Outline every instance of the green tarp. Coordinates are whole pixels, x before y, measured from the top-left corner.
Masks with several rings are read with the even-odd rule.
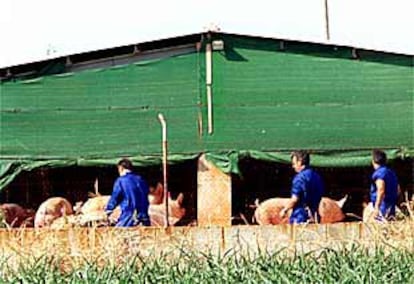
[[[207,121],[204,53],[193,53],[115,67],[41,77],[29,80],[3,82],[0,86],[1,95],[0,140],[0,189],[22,170],[30,170],[39,166],[92,165],[114,164],[120,156],[132,156],[135,163],[152,164],[161,162],[161,127],[156,115],[163,112],[168,124],[169,150],[172,162],[193,158],[206,151],[208,158],[227,172],[238,172],[237,160],[244,156],[287,163],[291,149],[311,149],[315,154],[315,164],[325,166],[355,166],[369,163],[370,148],[387,148],[392,158],[413,156],[414,142],[414,80],[412,56],[369,53],[361,54],[359,59],[352,59],[351,48],[285,42],[282,46],[279,41],[232,36],[219,34],[225,45],[224,51],[215,51],[213,57],[213,111],[214,134],[207,134]]]
[[[290,158],[291,152],[289,151],[269,152],[250,150],[248,151],[232,151],[225,153],[218,154],[212,153],[207,153],[206,158],[212,162],[225,172],[232,173],[241,174],[239,167],[239,163],[240,159],[251,158],[258,160],[274,162],[287,164],[290,163]],[[313,166],[320,167],[349,167],[368,166],[371,162],[371,151],[328,151],[326,152],[321,152],[311,153],[311,162]],[[388,159],[390,160],[407,158],[406,153],[400,150],[385,150]]]
[[[406,148],[413,149],[414,141],[414,76],[411,57],[407,57],[405,62],[397,57],[394,61],[388,60],[387,64],[371,61],[352,60],[351,49],[327,47],[301,45],[301,49],[294,45],[291,53],[289,43],[284,44],[286,51],[278,51],[279,45],[272,41],[260,41],[248,39],[236,40],[224,39],[227,50],[214,53],[214,75],[213,84],[215,135],[207,138],[207,144],[213,148],[251,149],[263,151],[300,148],[319,150],[352,150],[369,149],[373,147],[386,148]]]
[[[199,92],[197,53],[179,57],[118,67],[43,77],[37,79],[1,84],[1,156],[23,158],[52,157],[73,159],[84,158],[111,158],[122,155],[147,155],[159,153],[161,128],[157,118],[157,113],[162,112],[168,121],[171,152],[179,153],[184,152],[190,153],[197,149],[197,116]]]

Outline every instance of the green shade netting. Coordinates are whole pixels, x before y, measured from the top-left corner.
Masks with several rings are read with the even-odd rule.
[[[160,143],[161,127],[156,115],[161,112],[167,117],[171,152],[180,153],[190,153],[200,148],[197,136],[197,116],[199,93],[197,77],[198,71],[197,62],[198,54],[104,69],[92,70],[70,74],[64,74],[23,81],[4,83],[1,87],[1,157],[61,157],[65,158],[94,157],[104,158],[125,155],[146,155],[160,153]]]
[[[389,148],[414,149],[414,77],[412,61],[414,57],[395,57],[394,62],[387,54],[386,63],[367,56],[368,61],[350,59],[352,49],[315,46],[285,44],[285,51],[278,51],[279,46],[274,41],[233,38],[224,38],[225,51],[214,53],[213,80],[214,122],[214,135],[206,137],[208,148],[278,151],[286,149],[311,149],[323,151],[332,150],[356,150],[376,148]]]
[[[241,174],[239,167],[239,163],[240,159],[249,158],[265,161],[287,164],[291,162],[290,156],[292,152],[270,152],[256,151],[232,151],[225,153],[218,154],[212,153],[207,153],[206,158],[227,173]],[[371,151],[329,151],[323,152],[311,153],[311,164],[316,167],[349,167],[370,166],[372,158],[371,155]],[[390,160],[407,158],[407,152],[396,149],[394,150],[385,150],[388,159]]]
[[[24,171],[29,171],[41,167],[61,167],[78,166],[83,167],[116,165],[119,159],[118,156],[117,158],[107,159],[94,159],[90,158],[86,159],[57,159],[17,160],[0,160],[0,189],[5,187],[8,184],[19,174]],[[142,167],[161,164],[162,160],[160,156],[129,156],[129,157],[135,166]],[[186,160],[196,159],[198,155],[168,155],[168,162],[170,165],[182,162]]]
[[[413,156],[414,134],[414,90],[413,57],[384,54],[364,53],[359,60],[352,59],[351,48],[338,48],[286,42],[282,47],[279,41],[222,35],[216,35],[224,41],[225,50],[213,53],[213,117],[214,131],[212,135],[207,134],[207,118],[205,88],[205,53],[194,53],[114,67],[40,77],[30,80],[3,82],[0,86],[0,188],[5,187],[19,172],[42,166],[91,165],[115,164],[121,156],[133,157],[134,162],[144,166],[161,162],[161,127],[156,115],[163,113],[167,121],[170,162],[196,158],[202,152],[208,153],[207,157],[226,172],[238,173],[237,160],[245,156],[279,162],[288,162],[291,149],[309,149],[313,151],[313,163],[322,166],[348,166],[369,165],[369,155],[372,148],[386,148],[391,158]]]

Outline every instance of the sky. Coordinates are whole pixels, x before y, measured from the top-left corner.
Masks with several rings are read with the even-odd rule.
[[[362,48],[414,55],[414,0],[328,0],[330,39],[326,38],[325,19],[325,0],[237,0],[211,0],[207,1],[187,0],[152,0],[148,1],[128,0],[107,1],[101,0],[0,0],[1,41],[0,46],[0,67],[5,67],[43,60],[88,51],[108,48],[206,31],[211,26],[218,27],[222,32],[353,46]]]

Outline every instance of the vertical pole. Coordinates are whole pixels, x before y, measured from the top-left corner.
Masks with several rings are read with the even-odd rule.
[[[207,104],[208,126],[208,133],[212,135],[213,129],[213,120],[212,99],[212,48],[211,43],[207,43],[206,46],[206,84],[207,100]]]
[[[98,178],[97,176],[94,183],[94,187],[95,195],[98,196],[100,195],[99,190],[99,183]]]
[[[166,122],[163,115],[159,112],[158,117],[162,127],[162,141],[163,161],[163,184],[164,190],[165,210],[165,227],[169,227],[169,220],[168,201],[169,198],[168,193],[167,172],[167,149],[168,151],[167,144],[167,131]]]
[[[328,0],[324,0],[325,4],[325,20],[326,34],[327,40],[330,40],[330,36],[329,19],[329,15],[328,4]]]
[[[209,84],[207,87],[207,104],[208,122],[208,133],[211,134],[212,134],[213,130],[213,121],[212,117],[213,113],[212,106],[212,96],[211,87]]]
[[[211,43],[207,43],[206,46],[206,82],[207,86],[212,84],[212,48]]]

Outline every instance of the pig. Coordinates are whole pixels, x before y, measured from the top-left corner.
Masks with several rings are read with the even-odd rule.
[[[84,203],[80,209],[81,216],[80,221],[81,225],[85,225],[92,222],[98,222],[103,225],[104,225],[107,220],[111,223],[115,223],[121,214],[121,210],[118,205],[110,215],[108,220],[105,212],[105,208],[110,198],[110,195],[99,195],[89,199]]]
[[[50,228],[53,229],[64,229],[76,226],[80,226],[81,224],[80,215],[64,215],[66,216],[61,216],[57,218],[50,224]]]
[[[293,210],[289,210],[285,217],[281,218],[280,216],[280,212],[286,205],[289,199],[290,198],[272,198],[266,200],[259,204],[258,203],[254,214],[254,218],[259,225],[266,225],[285,224],[289,223],[289,217]],[[347,196],[340,200],[341,201],[336,201],[327,197],[323,197],[319,205],[318,211],[321,217],[320,223],[324,224],[329,223],[339,222],[345,219],[345,215],[342,211],[342,207],[346,200]]]
[[[34,227],[34,220],[36,212],[35,210],[31,209],[25,209],[26,211],[26,215],[24,220],[20,225],[20,227]]]
[[[405,196],[405,201],[398,204],[395,209],[395,217],[386,218],[388,222],[389,221],[397,220],[399,215],[401,218],[405,218],[402,216],[409,216],[414,217],[414,193],[412,196],[411,201],[408,197],[408,193],[406,191]],[[374,207],[372,202],[363,202],[363,216],[362,218],[363,222],[373,222],[378,221],[373,216],[374,211]]]
[[[376,220],[373,215],[374,211],[374,207],[371,201],[368,203],[364,203],[363,206],[364,207],[363,212],[362,222],[367,223],[380,221],[382,220]],[[396,206],[395,211],[396,215],[393,217],[389,217],[383,219],[382,221],[388,220],[386,221],[395,221],[397,215],[404,216],[404,214],[398,206]],[[409,206],[408,208],[407,207],[408,211],[410,210]]]
[[[30,209],[26,209],[17,204],[13,203],[6,203],[1,205],[0,204],[0,209],[1,213],[4,217],[4,222],[8,225],[6,226],[15,227],[19,227],[23,226],[28,227],[33,227],[33,223],[34,211]]]
[[[34,223],[35,228],[48,227],[52,224],[54,220],[62,216],[65,216],[73,214],[72,204],[66,199],[62,197],[52,197],[43,202],[39,207],[36,213]]]
[[[163,202],[164,192],[164,188],[163,186],[159,181],[155,187],[150,186],[150,189],[148,197],[150,205],[151,204],[160,204]]]
[[[343,212],[342,209],[345,202],[346,202],[347,196],[345,196],[345,197],[338,201],[325,197],[323,198],[322,199],[319,205],[318,211],[321,217],[321,218],[320,222],[323,224],[340,222],[344,220],[346,216]]]
[[[80,212],[82,216],[81,222],[84,224],[95,221],[97,222],[106,220],[106,216],[104,210],[110,198],[110,195],[101,195],[89,199],[85,203],[81,208]],[[185,208],[182,207],[183,198],[183,194],[180,192],[176,200],[172,200],[169,196],[169,224],[172,225],[176,224],[185,214]],[[150,218],[152,226],[165,226],[165,206],[163,202],[159,204],[150,204],[148,211]],[[119,217],[121,213],[120,207],[118,205],[109,217],[110,223],[116,223],[116,221]]]
[[[88,196],[91,197],[83,205],[82,202],[77,202],[74,208],[75,211],[84,214],[90,213],[93,211],[103,211],[105,208],[110,198],[110,195],[102,195],[98,192],[95,193],[89,192]],[[148,200],[150,204],[161,204],[163,201],[163,195],[164,191],[162,183],[156,183],[158,184],[154,187],[151,186],[148,196]],[[116,212],[115,216],[118,217],[120,216],[120,210],[118,206],[113,212]]]
[[[56,219],[51,223],[50,228],[55,229],[64,229],[73,227],[86,226],[108,226],[111,222],[107,217],[104,211],[95,211],[87,214],[77,214],[62,216]]]
[[[161,183],[157,183],[156,187],[150,187],[149,201],[150,203],[149,214],[151,221],[151,226],[165,226],[165,207],[164,188]],[[184,195],[180,192],[176,200],[172,200],[170,196],[168,196],[168,204],[169,212],[168,221],[169,225],[174,225],[183,218],[186,212],[185,208],[182,206]]]
[[[181,192],[176,198],[178,199],[172,200],[169,195],[168,204],[168,219],[169,225],[174,225],[183,218],[187,210],[182,206],[184,196]],[[149,214],[152,226],[165,226],[165,203],[163,202],[160,204],[150,204],[149,210]]]
[[[105,208],[111,196],[107,195],[99,195],[89,199],[84,203],[80,209],[80,213],[83,214],[87,214],[98,211],[100,212],[105,210]],[[118,206],[114,211],[120,210]]]
[[[374,222],[375,220],[372,214],[374,213],[374,207],[372,203],[370,202],[368,203],[363,204],[364,209],[363,210],[363,216],[362,218],[364,223]]]

